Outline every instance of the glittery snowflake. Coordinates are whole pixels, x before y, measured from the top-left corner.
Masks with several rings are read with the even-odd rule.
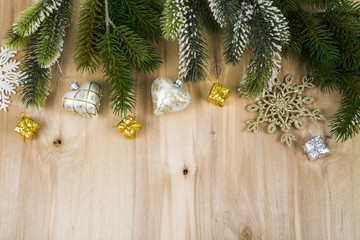
[[[14,57],[15,57],[16,51],[11,51],[8,49],[1,47],[0,58],[0,110],[4,110],[6,112],[10,102],[9,98],[11,97],[7,96],[16,93],[15,89],[19,84],[20,72],[16,72],[16,71],[19,67],[20,62],[19,62],[15,60],[9,60]]]
[[[256,120],[248,120],[246,123],[248,124],[247,131],[251,131],[258,132],[260,123],[268,123],[267,132],[271,134],[275,132],[278,126],[285,133],[281,138],[281,142],[286,142],[289,147],[292,147],[292,142],[296,140],[296,138],[290,131],[292,125],[298,129],[304,129],[304,123],[298,118],[303,117],[309,117],[314,122],[325,120],[325,117],[321,114],[319,108],[311,111],[304,106],[315,102],[314,98],[309,96],[302,96],[302,94],[306,88],[314,88],[315,86],[312,82],[312,78],[303,77],[301,85],[292,86],[294,80],[292,75],[288,75],[285,79],[285,82],[281,82],[277,79],[275,79],[273,86],[266,88],[264,94],[260,99],[256,100],[256,104],[248,105],[247,110],[251,112],[260,112]]]

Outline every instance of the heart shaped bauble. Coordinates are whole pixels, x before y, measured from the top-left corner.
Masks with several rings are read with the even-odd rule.
[[[75,81],[71,86],[72,90],[66,93],[63,97],[62,101],[64,109],[69,112],[72,112],[78,115],[88,117],[95,119],[98,118],[101,96],[101,89],[100,85],[95,82],[91,81],[85,81],[81,86]]]
[[[169,78],[163,77],[159,77],[154,81],[152,85],[151,90],[153,105],[153,110],[155,115],[158,116],[169,113],[174,112],[180,111],[184,109],[189,105],[191,98],[189,93],[185,89],[181,88],[182,83],[179,79],[174,84]]]

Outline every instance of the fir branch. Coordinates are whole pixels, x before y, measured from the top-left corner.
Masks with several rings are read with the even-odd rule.
[[[156,12],[159,15],[161,15],[164,9],[164,1],[162,0],[146,0],[146,1],[150,7],[151,5],[152,7]]]
[[[232,26],[227,25],[225,33],[224,53],[225,59],[225,63],[234,65],[239,62],[248,45],[248,41],[250,32],[250,27],[249,22],[252,17],[254,9],[253,9],[252,5],[247,4],[243,2],[239,8],[237,13],[237,17],[235,18],[234,25]]]
[[[341,104],[339,109],[331,123],[330,126],[332,128],[330,132],[333,136],[335,136],[337,140],[343,142],[353,137],[360,132],[360,98],[355,98],[351,96],[347,96],[343,96]]]
[[[32,5],[21,13],[15,22],[13,26],[14,32],[18,34],[22,37],[26,37],[36,32],[45,18],[47,17],[54,11],[59,7],[62,1],[52,0],[39,0]]]
[[[159,42],[161,35],[161,28],[159,19],[157,11],[150,5],[149,5],[147,1],[141,0],[121,0],[122,4],[126,7],[128,16],[131,16],[130,20],[132,20],[132,25],[137,32],[141,33],[147,40]]]
[[[289,22],[290,38],[290,43],[284,47],[282,52],[285,57],[288,57],[292,55],[301,55],[301,54],[303,50],[303,34],[302,36],[303,26],[299,14],[302,14],[295,11],[289,11],[287,15],[286,15]]]
[[[198,9],[197,13],[203,25],[207,27],[206,28],[215,33],[219,33],[222,32],[221,26],[220,25],[215,19],[212,13],[211,9],[209,5],[208,0],[196,0],[196,8]]]
[[[302,2],[301,3],[308,7],[312,8],[313,10],[326,9],[330,9],[337,5],[346,3],[349,0],[302,0]]]
[[[281,13],[278,8],[274,7],[272,1],[261,1],[257,2],[254,2],[254,11],[255,9],[254,17],[249,22],[251,27],[250,40],[252,51],[250,62],[240,86],[240,91],[244,94],[251,97],[256,98],[262,93],[265,86],[270,85],[271,87],[272,82],[276,76],[280,65],[281,57],[279,53],[282,49],[282,46],[286,44],[289,39],[289,33],[286,19]],[[274,26],[278,26],[275,29]]]
[[[98,68],[99,60],[97,54],[97,41],[100,37],[104,29],[102,24],[105,20],[103,15],[104,9],[104,5],[103,1],[99,0],[86,0],[82,5],[80,12],[80,18],[78,26],[78,38],[76,42],[75,53],[74,59],[77,66],[77,70],[86,71],[93,73]]]
[[[20,81],[22,88],[22,102],[26,104],[26,107],[34,107],[39,109],[43,107],[46,99],[49,93],[50,88],[51,72],[51,68],[44,68],[39,65],[37,59],[37,55],[35,47],[37,40],[37,34],[34,34],[34,36],[31,36],[27,45],[25,49],[25,54],[23,58],[22,65],[22,73]]]
[[[135,103],[135,87],[136,83],[132,73],[132,68],[149,72],[154,71],[161,63],[159,54],[156,50],[147,40],[158,40],[161,32],[159,12],[163,10],[159,0],[114,0],[110,1],[90,0],[86,0],[83,5],[80,13],[79,34],[79,38],[77,42],[75,60],[79,70],[88,70],[92,72],[96,70],[100,62],[103,64],[102,71],[109,91],[111,107],[116,115],[120,114],[125,115],[127,111],[131,111]]]
[[[335,136],[338,140],[344,141],[353,137],[359,132],[360,124],[359,118],[360,98],[360,39],[359,35],[360,29],[360,4],[349,0],[335,1],[325,0],[303,1],[303,5],[317,10],[313,12],[304,11],[300,4],[300,0],[288,0],[297,2],[298,6],[295,10],[280,4],[279,0],[277,2],[284,12],[290,22],[291,32],[292,36],[290,45],[291,52],[301,57],[306,63],[308,72],[314,78],[314,82],[322,91],[327,92],[338,90],[343,97],[342,102],[331,124],[331,134]],[[296,46],[301,46],[300,51],[296,51]]]
[[[204,36],[203,28],[200,23],[196,16],[193,7],[195,6],[190,0],[187,6],[188,10],[185,15],[185,21],[180,30],[179,45],[179,79],[186,82],[192,81],[193,82],[203,81],[206,77],[207,60],[208,56],[206,50],[206,44]]]
[[[99,41],[98,46],[99,53],[102,58],[103,64],[103,72],[106,79],[106,84],[109,89],[109,93],[110,97],[111,107],[116,115],[120,114],[122,115],[126,115],[127,111],[131,111],[134,106],[136,98],[135,97],[135,81],[131,73],[130,67],[128,63],[124,54],[117,45],[120,40],[113,33],[106,32]]]
[[[342,79],[342,73],[340,69],[335,65],[334,64],[328,65],[324,64],[320,61],[313,59],[312,58],[308,56],[304,56],[304,60],[307,64],[306,63],[306,68],[309,74],[313,77],[313,81],[316,86],[320,86],[320,90],[324,92],[330,92],[339,89],[338,84],[341,83]]]
[[[122,50],[127,58],[135,68],[149,72],[153,71],[160,66],[161,62],[160,58],[153,47],[148,44],[145,39],[142,38],[138,35],[132,31],[126,25],[116,26],[112,23],[111,25],[114,31],[117,36],[119,41],[118,45]]]
[[[162,27],[163,35],[165,39],[170,39],[174,40],[178,38],[181,30],[180,30],[184,23],[186,18],[185,14],[188,10],[188,8],[186,4],[185,3],[186,0],[167,0],[165,4],[162,23]]]
[[[282,13],[297,11],[297,10],[299,6],[298,0],[276,0],[274,1],[276,6],[284,12]]]
[[[235,21],[237,12],[237,6],[238,4],[236,0],[207,0],[209,1],[209,5],[214,16],[216,20],[220,25],[223,29],[226,25],[232,26]]]
[[[14,50],[22,48],[27,42],[28,41],[28,37],[23,37],[18,34],[14,31],[13,27],[11,27],[6,34],[3,40],[3,45],[11,50]]]
[[[337,44],[333,36],[329,30],[323,27],[323,26],[316,18],[312,18],[310,15],[300,14],[301,19],[304,27],[302,33],[303,38],[304,42],[304,46],[307,50],[311,57],[318,60],[327,65],[333,63],[337,60],[340,55],[339,50],[336,45]]]
[[[73,0],[63,0],[60,7],[47,18],[43,22],[40,26],[36,45],[37,60],[40,66],[47,68],[52,66],[56,61],[60,55],[62,50],[63,42],[64,44],[63,38],[65,34],[65,28],[70,24],[72,17],[73,4]]]

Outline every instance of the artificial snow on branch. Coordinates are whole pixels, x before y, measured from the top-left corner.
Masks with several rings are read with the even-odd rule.
[[[25,48],[25,54],[22,62],[20,83],[23,87],[22,92],[23,97],[22,100],[28,107],[34,107],[39,108],[43,107],[50,90],[51,68],[59,57],[62,51],[63,42],[63,38],[65,34],[65,28],[71,23],[73,12],[73,0],[38,0],[31,6],[20,14],[20,15],[8,32],[4,39],[3,44],[11,49]]]

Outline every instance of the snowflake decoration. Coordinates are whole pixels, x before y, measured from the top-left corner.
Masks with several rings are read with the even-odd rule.
[[[292,125],[298,129],[304,129],[304,123],[297,118],[301,117],[310,117],[313,122],[322,121],[326,118],[321,114],[319,109],[311,111],[304,106],[312,103],[316,100],[312,97],[307,96],[303,97],[302,94],[305,88],[314,88],[315,86],[312,82],[312,78],[303,77],[302,84],[296,86],[292,86],[294,79],[292,75],[288,75],[285,79],[284,83],[280,82],[276,77],[272,87],[268,87],[266,88],[263,96],[254,102],[257,104],[248,105],[247,110],[251,112],[259,112],[258,118],[255,120],[248,120],[246,123],[248,124],[247,131],[251,131],[258,132],[260,123],[270,123],[267,128],[267,132],[271,134],[275,132],[278,126],[285,133],[281,138],[281,142],[286,142],[289,147],[292,147],[292,142],[296,140],[296,138],[290,131]]]
[[[16,90],[16,86],[19,86],[19,80],[21,72],[15,72],[19,67],[20,62],[19,62],[15,60],[10,60],[10,58],[14,58],[17,51],[10,51],[9,49],[1,47],[0,58],[0,110],[4,110],[6,112],[10,102],[9,98],[11,98],[7,95],[15,94],[16,93],[15,88]]]

